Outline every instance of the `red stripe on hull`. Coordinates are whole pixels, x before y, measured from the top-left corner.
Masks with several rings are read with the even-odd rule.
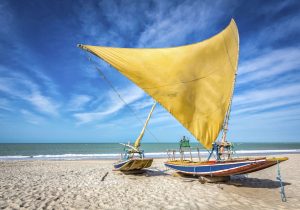
[[[243,158],[231,160],[224,162],[216,162],[212,161],[199,163],[200,164],[194,163],[190,163],[182,164],[182,162],[177,164],[173,162],[172,165],[191,167],[200,167],[204,166],[213,165],[230,164],[238,162],[249,162],[249,164],[230,169],[217,171],[209,173],[202,173],[196,172],[196,173],[179,170],[173,169],[180,173],[185,174],[192,174],[200,176],[227,176],[245,174],[254,172],[265,169],[277,164],[277,162],[280,162],[285,161],[289,158],[268,158],[262,157],[264,158],[259,158],[249,159],[250,158],[241,159]]]

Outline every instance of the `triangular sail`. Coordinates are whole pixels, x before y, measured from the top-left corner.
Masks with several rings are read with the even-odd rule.
[[[222,126],[226,113],[229,108],[230,100],[232,96],[234,85],[233,85],[238,63],[239,42],[238,29],[233,19],[230,24],[220,33],[205,41],[189,45],[177,47],[169,48],[141,49],[143,48],[118,48],[83,45],[78,45],[82,48],[94,54],[107,62],[149,94],[167,110],[185,127],[186,127],[205,148],[210,149],[213,143],[217,138]]]

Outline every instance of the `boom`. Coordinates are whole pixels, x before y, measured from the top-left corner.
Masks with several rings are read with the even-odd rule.
[[[147,125],[150,119],[154,109],[157,103],[156,100],[153,105],[146,121],[142,130],[140,134],[136,140],[133,146],[138,150],[140,146],[141,139],[142,139]]]

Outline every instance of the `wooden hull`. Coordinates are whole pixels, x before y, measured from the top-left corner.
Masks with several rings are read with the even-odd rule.
[[[261,158],[241,158],[230,160],[220,162],[214,161],[195,162],[183,161],[169,161],[165,163],[165,166],[176,171],[177,172],[185,174],[189,174],[201,176],[226,176],[244,174],[250,173],[264,169],[272,166],[280,162],[287,160],[289,158],[268,158],[265,157]]]
[[[115,170],[126,171],[130,171],[139,170],[150,167],[152,165],[153,159],[154,158],[146,158],[142,159],[131,159],[123,161],[118,162],[114,164],[114,166]]]

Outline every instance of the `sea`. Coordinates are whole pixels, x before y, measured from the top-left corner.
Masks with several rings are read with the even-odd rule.
[[[0,161],[7,160],[79,160],[83,159],[87,160],[92,159],[120,159],[123,152],[124,154],[124,148],[122,145],[115,143],[14,143],[16,144],[8,143],[0,143]],[[235,156],[245,156],[249,155],[254,156],[288,154],[300,154],[300,143],[245,143],[239,142],[234,144]],[[172,154],[171,150],[179,150],[179,143],[143,143],[141,149],[145,151],[145,157],[162,158],[167,158],[168,154]],[[207,157],[209,153],[199,143],[191,143],[191,153],[193,157]],[[179,157],[179,153],[175,152],[175,156]],[[191,155],[190,154],[188,149],[186,155]],[[195,148],[199,148],[199,154],[197,149]]]

